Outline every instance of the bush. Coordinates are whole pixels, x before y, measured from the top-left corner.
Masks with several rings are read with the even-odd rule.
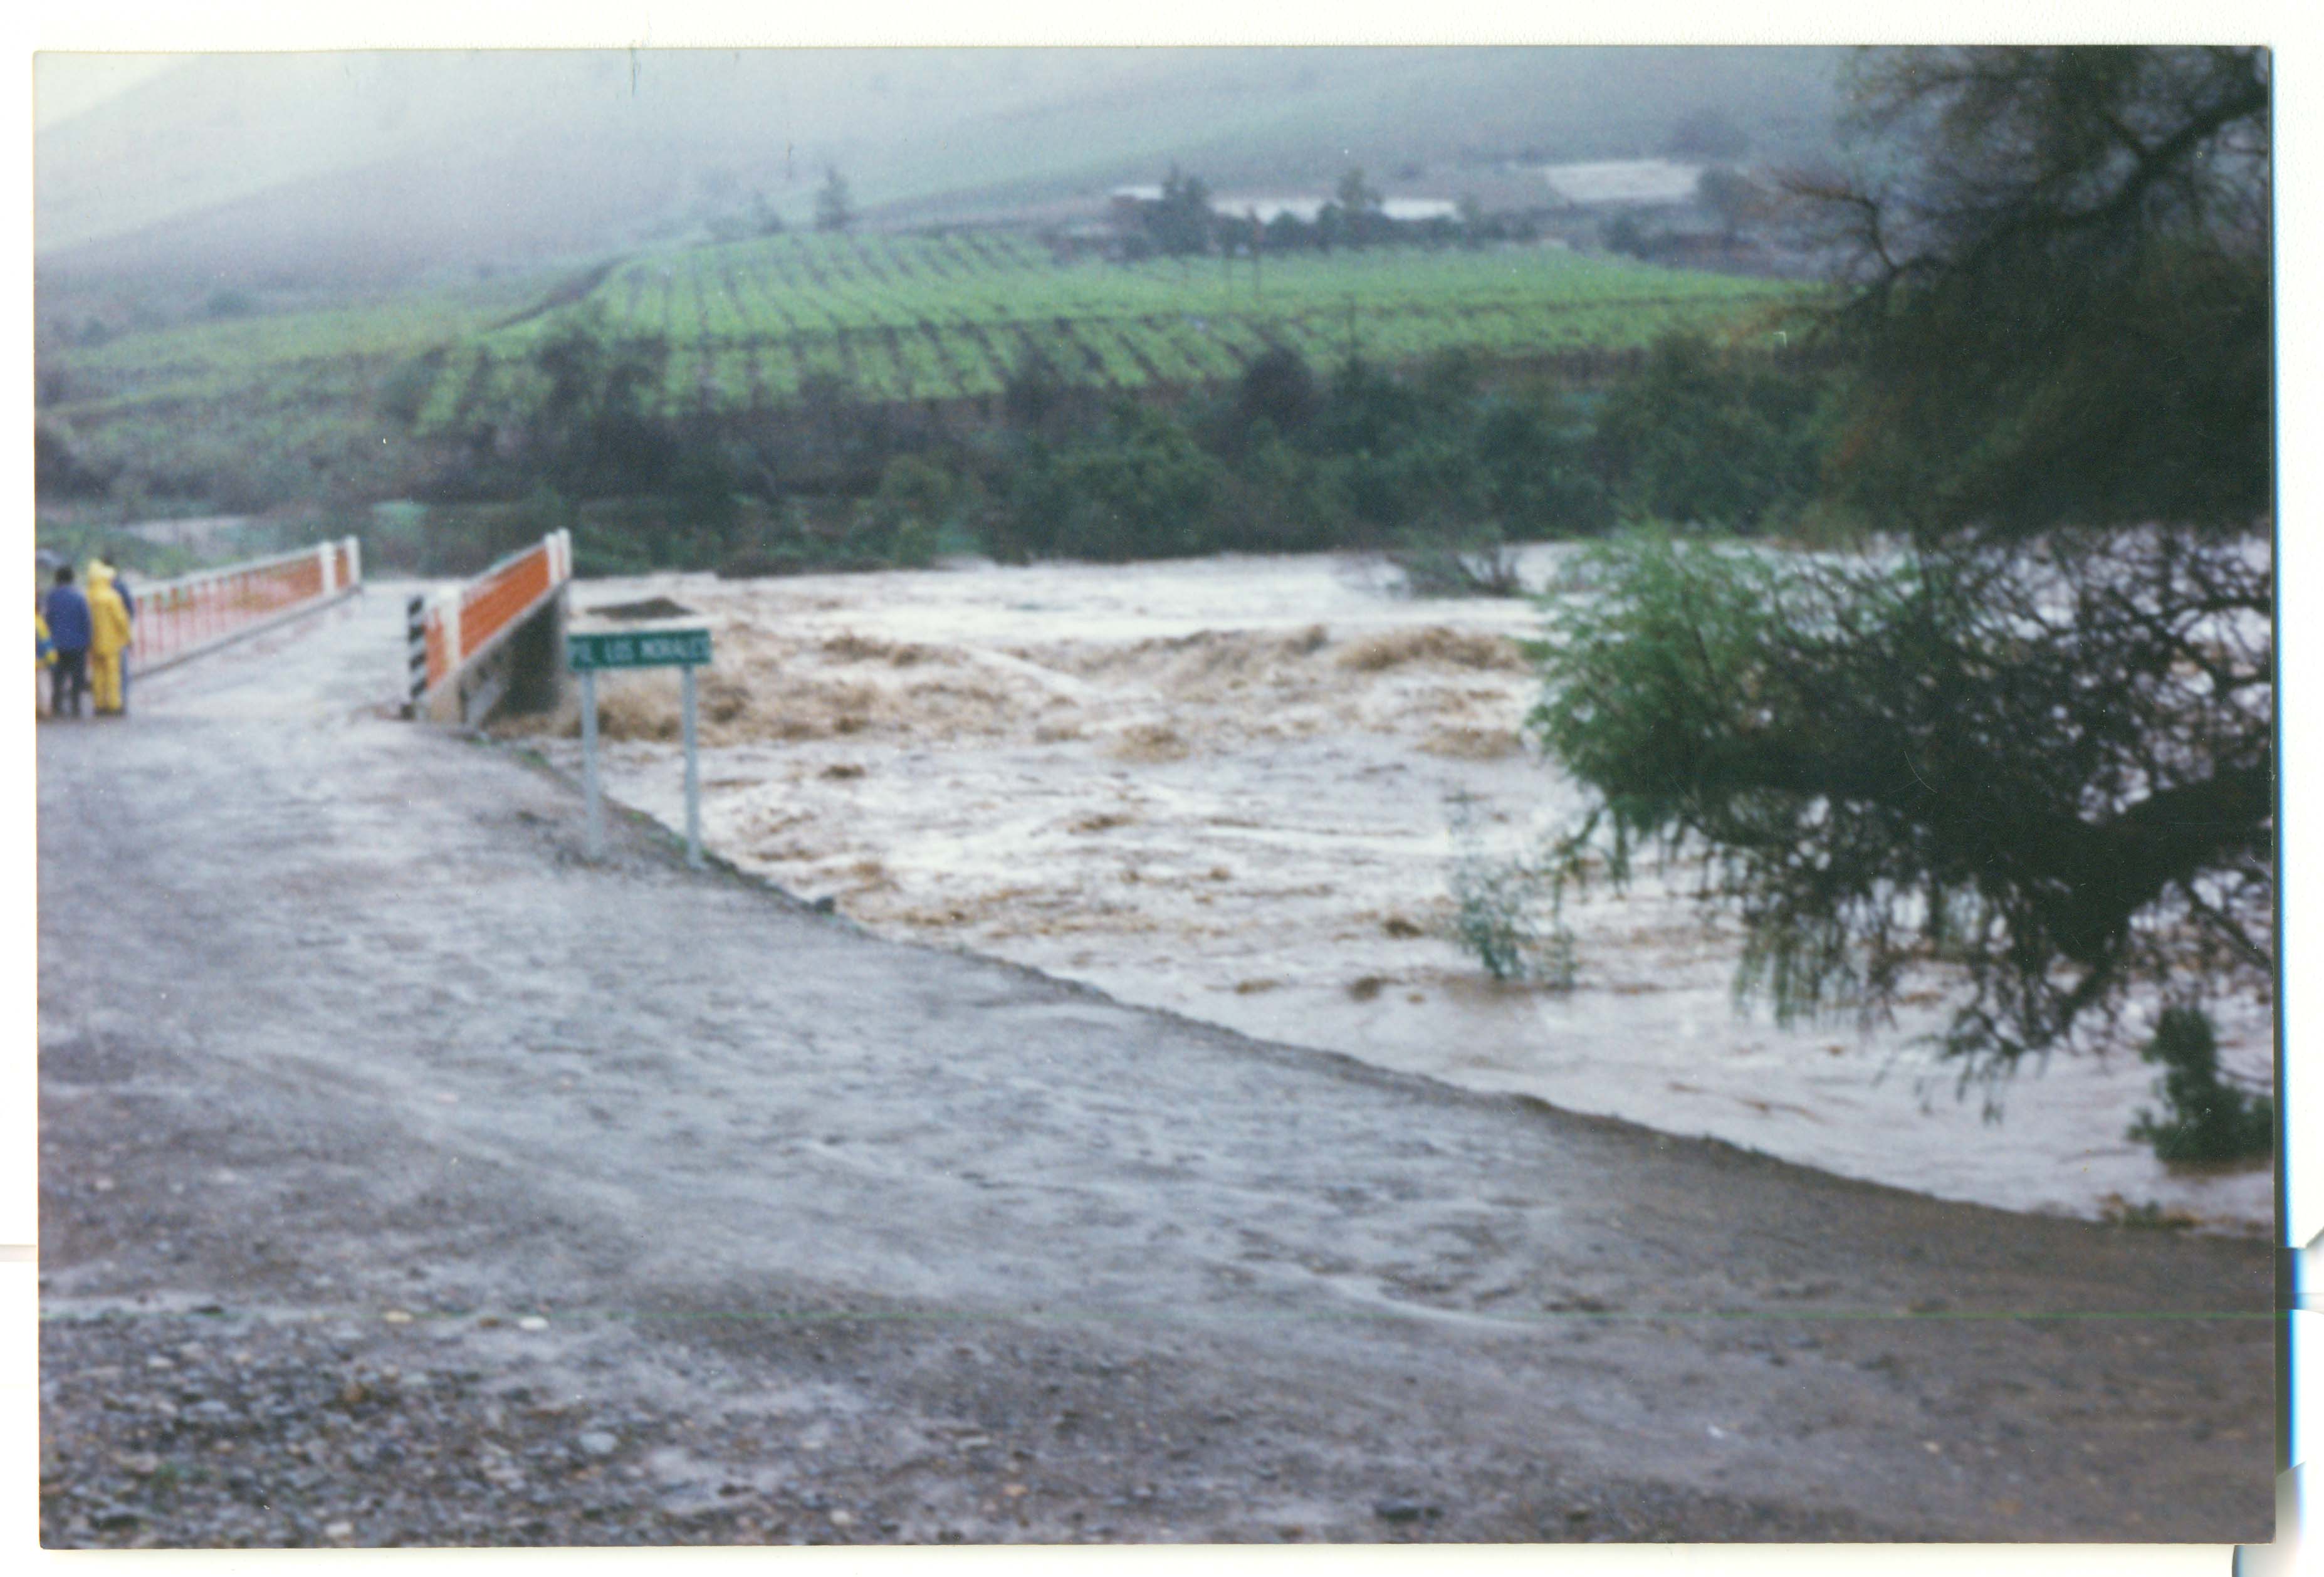
[[[1822,392],[1820,383],[1756,356],[1720,352],[1698,336],[1676,336],[1656,344],[1643,372],[1610,392],[1601,410],[1592,445],[1604,484],[1631,512],[1684,524],[1754,531],[1801,509],[1818,489],[1822,444],[1817,419]]]
[[[1226,473],[1174,415],[1137,406],[1119,407],[1104,429],[1066,447],[1036,442],[1027,446],[999,520],[994,551],[1009,558],[1059,556],[1108,561],[1191,555],[1213,547],[1212,515],[1222,495]]]
[[[1497,528],[1489,525],[1463,529],[1438,521],[1404,532],[1397,546],[1386,556],[1405,576],[1405,595],[1414,597],[1511,597],[1526,595],[1514,554]]]
[[[1475,447],[1486,503],[1515,540],[1541,540],[1604,533],[1614,522],[1614,508],[1606,485],[1589,467],[1587,430],[1569,409],[1552,398],[1528,401],[1494,401],[1486,407],[1477,426]]]
[[[595,572],[715,567],[735,576],[920,567],[949,554],[982,551],[1009,561],[1062,557],[1109,562],[1213,553],[1394,549],[1419,595],[1513,595],[1518,590],[1501,544],[1602,533],[1615,515],[1615,489],[1599,475],[1586,412],[1544,386],[1495,387],[1473,358],[1447,356],[1399,371],[1350,359],[1321,380],[1296,354],[1278,347],[1256,358],[1240,381],[1168,405],[1106,397],[1033,354],[1010,375],[999,425],[964,441],[936,437],[825,374],[805,381],[798,408],[753,435],[699,416],[672,419],[651,410],[669,349],[585,317],[547,337],[530,356],[542,394],[528,418],[503,429],[483,429],[419,495],[440,504],[511,500],[540,484],[585,505],[576,547]],[[424,387],[417,362],[383,379],[382,408],[401,412]],[[750,497],[816,499],[814,521],[767,521]],[[1711,383],[1758,376],[1740,357],[1718,363]],[[1715,472],[1726,451],[1692,464]]]
[[[1452,939],[1475,957],[1496,981],[1541,985],[1554,991],[1571,991],[1575,982],[1575,962],[1572,935],[1553,911],[1545,927],[1537,918],[1544,884],[1541,875],[1525,863],[1491,857],[1480,847],[1474,832],[1474,801],[1464,794],[1452,799],[1454,837],[1459,849],[1447,881],[1455,906]]]
[[[2153,1088],[2164,1105],[2161,1118],[2142,1108],[2127,1137],[2151,1144],[2158,1158],[2167,1163],[2226,1163],[2264,1157],[2273,1150],[2273,1104],[2264,1097],[2247,1094],[2222,1083],[2218,1075],[2216,1036],[2209,1018],[2198,1009],[2181,1006],[2164,1010],[2153,1039],[2141,1051],[2143,1060],[2166,1069]]]
[[[871,500],[858,516],[850,536],[859,552],[900,567],[923,567],[935,561],[943,544],[960,542],[973,491],[965,481],[943,464],[927,456],[905,455],[890,459]]]

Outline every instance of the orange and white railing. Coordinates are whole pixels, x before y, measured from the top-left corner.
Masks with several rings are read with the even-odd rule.
[[[560,530],[499,561],[472,580],[429,598],[413,597],[410,612],[410,698],[415,703],[491,652],[556,595],[573,575],[570,531]]]
[[[165,581],[130,584],[134,602],[132,659],[140,675],[151,674],[338,600],[360,588],[362,570],[359,543],[352,536],[299,551],[199,572]]]

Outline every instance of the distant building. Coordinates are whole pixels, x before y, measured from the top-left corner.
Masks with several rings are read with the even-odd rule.
[[[1213,215],[1231,219],[1255,219],[1264,226],[1286,215],[1303,225],[1314,225],[1334,198],[1329,196],[1214,192],[1209,203]],[[1419,198],[1387,198],[1380,206],[1380,214],[1390,222],[1404,224],[1458,221],[1459,207],[1453,200]],[[1109,222],[1121,229],[1133,229],[1142,225],[1144,208],[1162,201],[1163,189],[1157,185],[1131,185],[1114,188],[1109,194]]]
[[[1703,166],[1655,159],[1560,164],[1537,168],[1555,199],[1573,208],[1674,208],[1692,204]]]
[[[1162,201],[1163,190],[1161,185],[1130,185],[1114,188],[1109,195],[1107,219],[1115,228],[1124,231],[1135,230],[1142,225],[1144,209]]]
[[[1440,221],[1456,222],[1460,217],[1459,203],[1446,199],[1407,198],[1386,198],[1382,203],[1380,211],[1387,219],[1397,223],[1422,224]]]
[[[1211,204],[1213,212],[1225,217],[1240,218],[1255,217],[1261,225],[1270,224],[1277,217],[1286,213],[1303,224],[1314,224],[1330,199],[1323,197],[1237,194],[1214,194]]]

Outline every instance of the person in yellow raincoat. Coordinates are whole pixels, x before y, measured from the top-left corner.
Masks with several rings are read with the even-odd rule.
[[[42,607],[42,600],[36,591],[35,599],[35,678],[36,715],[46,710],[42,702],[42,678],[57,661],[56,650]]]
[[[88,597],[92,626],[90,651],[91,686],[95,712],[98,715],[118,715],[122,712],[121,653],[130,645],[131,627],[127,608],[113,585],[113,570],[100,561],[90,565],[88,580]]]

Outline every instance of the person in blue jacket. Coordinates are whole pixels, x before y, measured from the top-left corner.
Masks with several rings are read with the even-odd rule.
[[[45,604],[46,621],[57,659],[51,670],[51,715],[81,715],[82,701],[88,687],[87,654],[94,633],[89,609],[83,594],[73,585],[73,569],[68,565],[59,567]]]

